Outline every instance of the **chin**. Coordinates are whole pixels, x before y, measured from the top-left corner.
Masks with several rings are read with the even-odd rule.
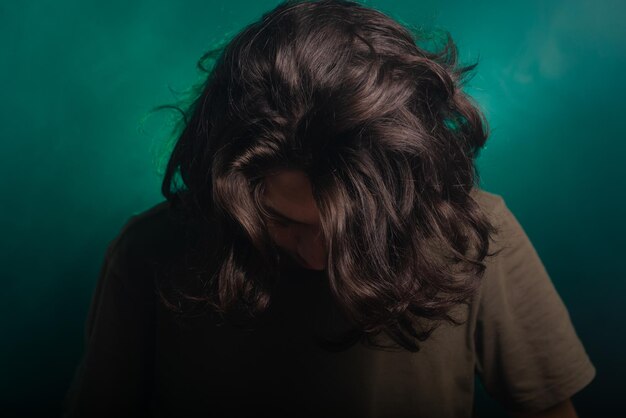
[[[300,257],[296,255],[294,258],[299,265],[304,268],[310,270],[318,271],[322,271],[326,269],[326,266],[318,267],[313,266],[309,264],[303,259]]]
[[[302,267],[308,270],[317,271],[323,271],[327,268],[325,267],[320,267],[322,268],[317,267],[313,267],[305,266],[303,265]]]

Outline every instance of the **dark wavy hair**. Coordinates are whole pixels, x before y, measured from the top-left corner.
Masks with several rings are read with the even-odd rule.
[[[181,209],[185,219],[193,220],[205,244],[196,246],[198,258],[187,286],[167,279],[160,284],[161,300],[171,309],[183,314],[199,304],[226,318],[256,318],[269,307],[282,255],[269,237],[260,202],[264,176],[281,169],[301,169],[310,179],[328,252],[327,279],[333,300],[358,331],[359,339],[382,348],[373,338],[383,331],[404,348],[415,352],[441,322],[464,323],[450,314],[455,305],[469,303],[484,273],[490,238],[497,230],[470,194],[479,177],[474,161],[489,135],[486,121],[477,106],[461,89],[474,65],[459,66],[456,47],[448,31],[443,49],[433,52],[417,44],[435,39],[432,33],[402,24],[382,12],[348,0],[285,1],[202,57],[197,66],[209,76],[194,88],[186,105],[167,106],[181,111],[179,130],[164,173],[162,192],[173,208]]]

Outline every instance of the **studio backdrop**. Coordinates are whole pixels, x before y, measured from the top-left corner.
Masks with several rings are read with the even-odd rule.
[[[162,201],[160,183],[177,113],[171,110],[153,110],[158,106],[176,103],[203,74],[194,66],[202,54],[275,6],[278,1],[120,1],[39,0],[30,2],[3,2],[0,6],[0,73],[3,81],[0,117],[0,255],[2,263],[0,387],[2,416],[57,416],[83,350],[84,322],[106,246],[131,215]],[[581,417],[609,416],[621,407],[623,377],[626,373],[624,312],[626,235],[625,108],[626,38],[626,3],[615,0],[501,1],[415,1],[364,1],[407,24],[451,32],[463,63],[479,62],[466,90],[482,108],[492,132],[478,162],[482,189],[502,195],[532,240],[566,306],[597,371],[596,379],[573,399]],[[498,413],[499,407],[478,388],[476,396],[480,410]]]

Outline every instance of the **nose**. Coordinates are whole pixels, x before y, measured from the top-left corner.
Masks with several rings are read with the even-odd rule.
[[[310,267],[308,260],[309,260],[310,256],[310,251],[306,245],[306,240],[301,236],[299,236],[296,243],[296,248],[295,255],[299,262],[305,266]]]
[[[322,257],[321,249],[319,240],[314,240],[310,239],[307,241],[298,241],[296,253],[296,257],[301,264],[307,268],[315,270],[323,270],[326,268],[325,263],[325,257]]]

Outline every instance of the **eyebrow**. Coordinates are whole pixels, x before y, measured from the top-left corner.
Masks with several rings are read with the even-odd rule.
[[[268,204],[263,204],[263,208],[269,213],[274,216],[288,222],[301,225],[310,225],[307,223],[292,219],[284,215],[276,210],[272,207],[267,205]]]

